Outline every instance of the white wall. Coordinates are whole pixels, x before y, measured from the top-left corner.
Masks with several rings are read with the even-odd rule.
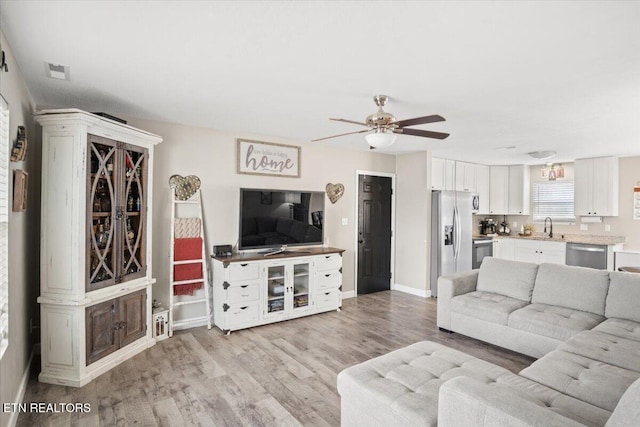
[[[10,212],[9,226],[9,347],[0,362],[0,402],[16,402],[27,369],[33,341],[39,336],[36,328],[34,337],[30,334],[29,325],[30,318],[34,320],[34,324],[38,324],[38,310],[36,299],[39,294],[39,253],[40,207],[41,131],[32,118],[33,103],[4,34],[0,32],[0,36],[8,65],[9,72],[0,71],[0,92],[10,106],[10,145],[15,142],[19,124],[26,127],[28,139],[28,152],[26,161],[10,163],[11,170],[23,169],[29,173],[27,211],[20,213]],[[0,425],[8,425],[12,414],[0,412]]]
[[[429,251],[428,236],[430,221],[430,182],[431,166],[430,152],[418,152],[409,154],[397,155],[396,161],[396,252],[395,285],[400,285],[399,289],[414,293],[422,296],[428,296],[429,284]]]
[[[355,282],[354,249],[355,205],[355,170],[364,170],[391,173],[395,172],[395,156],[371,152],[340,149],[321,144],[298,141],[288,141],[277,138],[230,132],[136,119],[128,119],[130,125],[161,135],[165,141],[156,148],[154,163],[153,242],[153,274],[158,281],[154,288],[154,297],[167,305],[169,297],[169,282],[170,194],[168,178],[174,174],[199,176],[202,182],[205,228],[208,250],[219,244],[234,244],[238,237],[239,187],[324,191],[327,183],[342,183],[345,187],[344,196],[334,205],[325,197],[325,234],[330,246],[346,249],[343,260],[343,292],[353,291]],[[243,138],[302,146],[301,178],[287,178],[236,174],[236,138]],[[348,225],[341,225],[342,218],[347,218]]]

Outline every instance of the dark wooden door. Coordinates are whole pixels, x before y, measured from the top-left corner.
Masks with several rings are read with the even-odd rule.
[[[359,175],[358,218],[358,259],[357,294],[364,294],[386,290],[390,290],[391,268],[391,213],[392,181],[390,177]]]
[[[142,290],[128,295],[123,296],[119,298],[119,319],[120,347],[123,347],[146,335],[146,291]]]
[[[97,304],[86,309],[86,320],[85,324],[86,330],[86,364],[88,365],[116,351],[119,347],[119,337],[115,327],[117,320],[117,298],[103,303]]]

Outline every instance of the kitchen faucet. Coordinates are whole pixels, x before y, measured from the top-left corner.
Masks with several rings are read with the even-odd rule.
[[[547,231],[547,220],[549,220],[549,224],[550,224],[548,236],[550,238],[554,237],[553,236],[553,227],[552,220],[550,217],[546,217],[544,221],[544,232],[546,235]]]

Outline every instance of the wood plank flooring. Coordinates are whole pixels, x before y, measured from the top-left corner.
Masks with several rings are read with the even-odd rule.
[[[39,360],[35,361],[24,402],[68,403],[90,403],[92,412],[51,414],[24,413],[18,417],[18,426],[274,426],[338,426],[340,422],[340,398],[336,388],[336,376],[342,369],[418,341],[433,340],[517,372],[533,362],[531,358],[460,335],[441,332],[436,328],[436,299],[425,299],[394,291],[386,291],[345,300],[342,310],[235,332],[226,337],[217,329],[196,328],[176,333],[173,338],[162,341],[79,389],[38,383]]]

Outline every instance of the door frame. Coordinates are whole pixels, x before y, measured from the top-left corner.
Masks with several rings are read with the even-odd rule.
[[[359,197],[359,179],[362,175],[391,178],[391,186],[392,190],[391,199],[391,220],[390,265],[391,276],[390,283],[390,289],[394,290],[395,270],[395,241],[396,237],[395,228],[395,217],[396,179],[396,173],[389,173],[361,170],[356,170],[355,173],[354,224],[354,291],[354,297],[358,297],[358,253],[359,245],[358,247],[359,207],[358,203]]]

